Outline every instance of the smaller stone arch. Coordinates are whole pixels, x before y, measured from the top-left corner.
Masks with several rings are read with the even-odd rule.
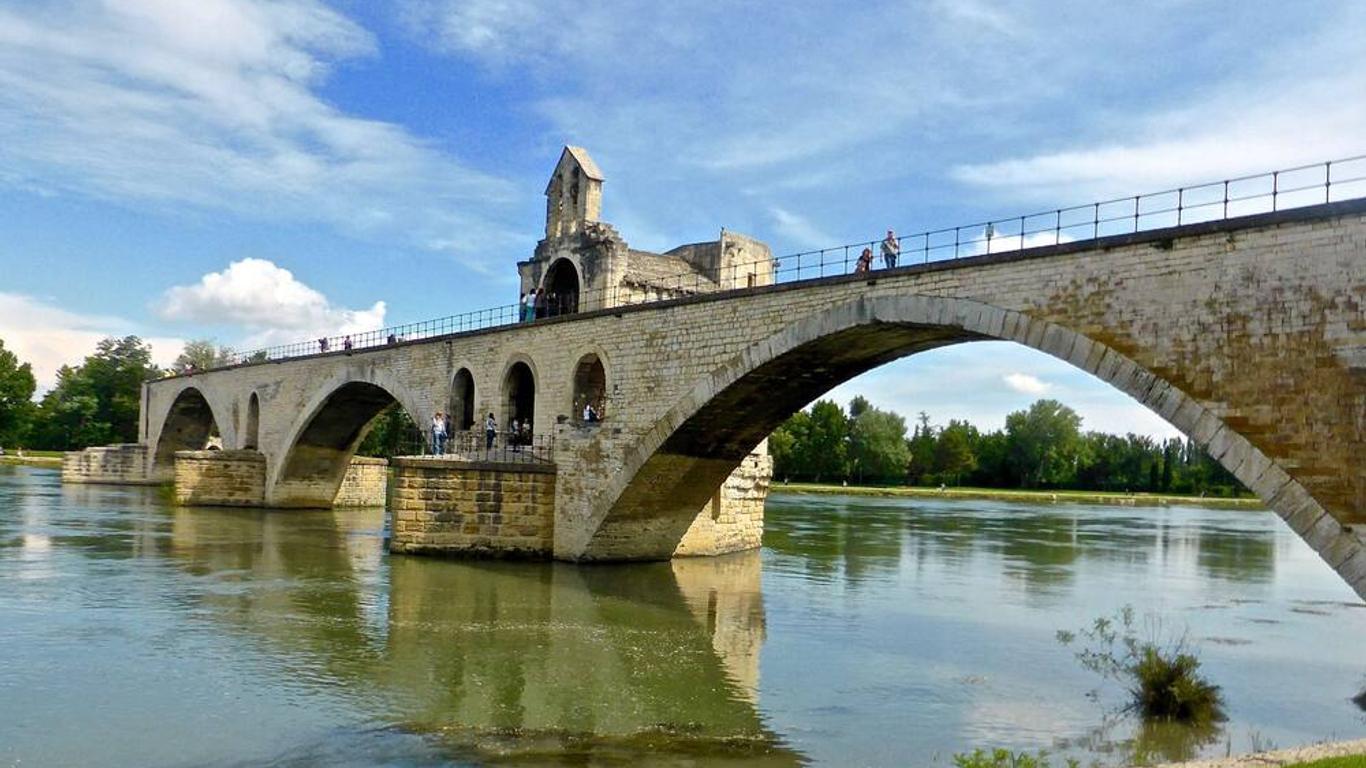
[[[202,450],[208,446],[210,436],[220,432],[212,407],[200,389],[190,386],[180,391],[168,410],[157,439],[153,460],[152,474],[155,479],[169,479],[174,471],[175,453],[179,451]]]
[[[453,377],[448,409],[453,429],[457,431],[467,431],[474,427],[476,420],[476,389],[474,377],[468,367],[461,367]]]
[[[585,416],[587,407],[591,406],[595,421],[603,419],[606,412],[607,384],[606,370],[598,354],[591,352],[581,357],[575,367],[572,385],[571,418],[578,423],[589,422]]]
[[[501,429],[506,430],[510,429],[514,421],[530,420],[534,431],[536,424],[536,374],[527,360],[519,359],[511,363],[504,374],[501,393],[501,404],[502,410],[499,421]]]
[[[258,393],[252,392],[250,396],[247,412],[246,423],[243,433],[242,448],[253,450],[258,449],[259,441],[260,406]]]
[[[547,315],[551,317],[576,313],[579,308],[582,283],[578,268],[571,259],[562,257],[555,260],[547,270],[541,284],[547,296]]]

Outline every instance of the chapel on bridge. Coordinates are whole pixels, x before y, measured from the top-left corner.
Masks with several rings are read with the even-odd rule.
[[[611,225],[601,220],[603,174],[585,148],[565,146],[545,190],[547,200],[545,234],[531,259],[518,263],[521,295],[540,289],[547,298],[545,314],[551,316],[736,288],[772,285],[774,276],[771,252],[767,245],[755,238],[722,229],[717,240],[681,245],[663,253],[632,249]]]

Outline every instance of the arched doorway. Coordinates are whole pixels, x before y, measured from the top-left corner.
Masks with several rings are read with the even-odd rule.
[[[200,390],[189,386],[179,393],[168,412],[159,435],[153,461],[154,466],[153,473],[159,479],[169,478],[173,472],[176,451],[203,450],[208,446],[210,437],[219,434],[219,429],[210,405]]]
[[[543,284],[546,294],[547,315],[552,316],[564,314],[572,314],[578,311],[581,285],[577,269],[569,259],[562,258],[555,261],[547,271]]]
[[[453,380],[449,406],[449,413],[454,431],[466,431],[471,430],[475,422],[475,386],[472,374],[467,368],[461,368],[456,374]]]
[[[259,440],[259,397],[257,393],[253,392],[250,397],[249,401],[246,425],[243,433],[244,437],[241,448],[245,449],[254,450],[258,448]]]
[[[590,353],[581,358],[575,368],[573,384],[572,418],[577,422],[583,423],[588,421],[586,408],[591,406],[595,421],[602,419],[605,413],[606,383],[604,367],[596,354]]]
[[[532,426],[530,431],[534,431],[535,405],[535,379],[530,367],[526,362],[518,361],[510,367],[504,381],[503,390],[504,413],[499,427],[505,431],[510,430],[514,422],[531,422]]]

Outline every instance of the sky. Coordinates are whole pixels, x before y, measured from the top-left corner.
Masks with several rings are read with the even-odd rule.
[[[635,247],[656,250],[712,238],[723,227],[762,238],[779,254],[873,238],[889,227],[911,232],[1362,154],[1366,145],[1366,4],[1349,0],[1102,3],[1067,0],[948,0],[786,3],[701,1],[569,3],[531,0],[0,0],[0,337],[51,387],[58,365],[79,362],[104,335],[139,334],[167,365],[185,339],[206,337],[243,349],[436,317],[516,301],[517,270],[543,233],[544,185],[564,143],[587,146],[606,175],[602,215]],[[1065,363],[1009,343],[981,342],[918,355],[880,368],[833,391],[843,403],[857,393],[909,417],[923,411],[937,424],[964,417],[989,430],[1038,397],[1055,397],[1079,410],[1088,429],[1167,436],[1178,433],[1143,407]]]

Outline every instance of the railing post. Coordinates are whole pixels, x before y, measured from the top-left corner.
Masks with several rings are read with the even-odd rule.
[[[1182,222],[1184,188],[1178,188],[1178,201],[1177,212],[1178,214],[1177,225],[1180,226]]]
[[[1099,202],[1093,204],[1093,239],[1098,239],[1099,235]]]
[[[1278,185],[1278,181],[1279,171],[1273,171],[1273,212],[1277,211]]]
[[[1225,180],[1223,183],[1223,209],[1222,218],[1227,219],[1228,215],[1229,193],[1229,181]]]
[[[928,264],[929,258],[929,234],[930,234],[927,230],[924,234],[924,263]]]
[[[1057,209],[1055,213],[1055,245],[1060,245],[1061,215],[1061,209]]]
[[[959,256],[960,236],[961,227],[956,226],[955,229],[954,257],[955,261]]]
[[[1139,230],[1139,222],[1140,196],[1136,195],[1134,198],[1134,231],[1136,234]]]
[[[1023,251],[1025,248],[1025,237],[1026,217],[1021,215],[1020,220],[1020,244],[1018,250]]]
[[[1330,203],[1331,176],[1331,171],[1332,161],[1327,161],[1325,164],[1325,203]]]

